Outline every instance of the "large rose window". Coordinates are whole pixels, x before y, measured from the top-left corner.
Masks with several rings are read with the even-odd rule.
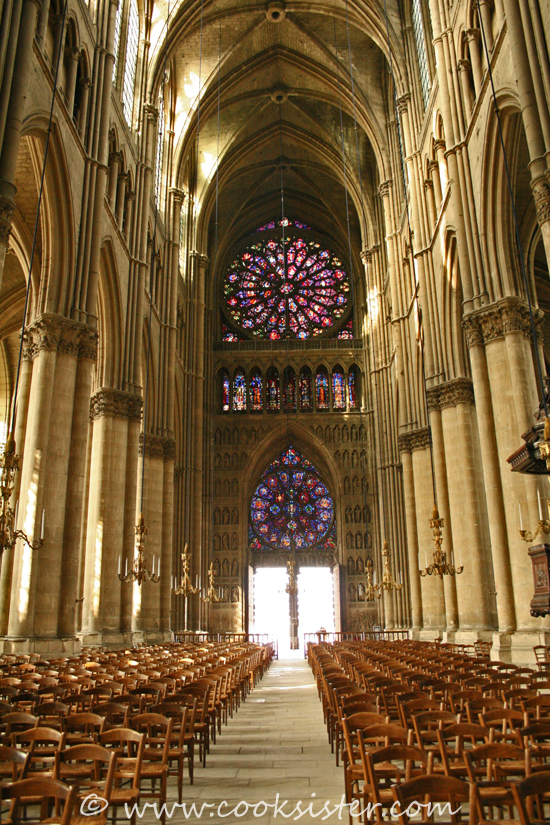
[[[334,547],[334,506],[329,491],[312,464],[293,448],[289,447],[266,470],[252,498],[251,509],[250,545],[253,551],[265,548],[290,550],[292,541],[298,551],[320,546],[325,547]]]
[[[225,311],[232,324],[249,336],[275,340],[287,337],[305,339],[324,334],[334,328],[350,306],[350,289],[348,277],[336,255],[315,241],[298,237],[288,239],[283,248],[282,239],[271,238],[254,243],[232,263],[225,278],[223,300]]]

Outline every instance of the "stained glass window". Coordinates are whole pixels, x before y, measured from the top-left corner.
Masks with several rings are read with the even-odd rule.
[[[310,369],[306,367],[300,372],[299,385],[300,409],[303,411],[312,411],[312,397],[311,374]]]
[[[329,400],[328,377],[325,368],[319,368],[316,375],[316,406],[318,410],[327,410],[329,407]]]
[[[313,465],[291,446],[282,453],[265,471],[253,495],[251,505],[251,520],[249,536],[251,549],[283,549],[290,550],[292,541],[298,550],[320,547],[334,549],[335,543],[334,507],[329,491]]]
[[[222,341],[227,342],[237,342],[241,340],[226,324],[222,324]]]
[[[332,390],[333,410],[346,410],[346,391],[344,374],[342,369],[338,366],[333,369],[332,378]]]
[[[351,319],[342,330],[337,334],[337,338],[343,340],[349,339],[353,339],[353,319]]]
[[[252,372],[250,382],[250,409],[253,411],[261,411],[263,403],[263,384],[262,375],[260,371],[256,369]]]
[[[229,412],[230,408],[230,380],[228,372],[224,370],[222,373],[222,412]]]
[[[279,376],[278,370],[274,367],[273,367],[268,370],[266,378],[266,407],[269,412],[275,412],[279,411],[280,405],[280,399]]]
[[[290,220],[286,218],[278,221],[271,221],[255,230],[253,234],[267,231],[275,229],[277,226],[282,228],[284,226],[292,226],[296,228],[309,231],[313,231],[311,227],[298,220]]]
[[[357,409],[356,392],[356,371],[354,367],[352,367],[349,372],[348,377],[348,383],[349,405],[350,409]]]
[[[296,383],[295,370],[288,366],[284,371],[283,376],[283,403],[285,411],[296,411]]]
[[[134,102],[134,92],[138,50],[139,46],[139,17],[137,4],[136,0],[130,0],[127,34],[122,100],[123,106],[123,110],[126,121],[131,128],[132,124],[132,117]]]
[[[233,411],[246,411],[246,380],[244,371],[240,370],[235,373],[233,384]]]
[[[284,254],[282,242],[278,239],[260,240],[252,245],[231,264],[224,283],[224,304],[231,321],[248,336],[277,340],[286,337],[305,339],[329,332],[348,309],[350,300],[349,280],[340,260],[330,251],[314,241],[295,237],[287,240]]]

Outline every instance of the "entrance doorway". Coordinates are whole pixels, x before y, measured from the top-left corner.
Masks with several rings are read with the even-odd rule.
[[[254,614],[253,632],[271,634],[278,638],[279,656],[290,653],[290,624],[289,597],[285,590],[288,580],[286,568],[258,568],[254,574],[253,596],[254,600]],[[299,569],[298,580],[298,631],[300,656],[304,646],[304,633],[314,633],[322,627],[329,632],[333,632],[335,628],[333,575],[329,567],[305,567]]]

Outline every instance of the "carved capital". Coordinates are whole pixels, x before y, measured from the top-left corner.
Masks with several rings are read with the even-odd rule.
[[[27,328],[25,335],[26,358],[33,359],[43,350],[54,350],[60,353],[95,361],[97,354],[97,344],[98,336],[97,331],[87,326],[56,315],[43,315]]]
[[[142,456],[144,455],[149,458],[157,458],[174,461],[175,459],[175,440],[162,436],[151,434],[146,434],[140,433],[139,440],[139,455]]]
[[[392,180],[388,180],[379,184],[379,193],[381,198],[389,197],[391,186],[392,188]]]
[[[468,347],[489,343],[508,334],[519,332],[527,338],[531,339],[531,325],[529,308],[521,299],[511,296],[495,304],[477,311],[465,317],[462,322],[466,337]],[[534,312],[535,319],[537,339],[541,340],[540,324],[544,315],[539,309]]]
[[[468,41],[477,41],[479,38],[480,33],[479,29],[469,29],[465,31],[467,36]]]
[[[156,122],[159,113],[157,108],[153,104],[149,103],[145,103],[143,109],[144,109],[144,113],[148,120],[152,123]]]
[[[399,97],[396,101],[399,114],[403,114],[406,113],[408,105],[410,101],[411,97],[411,93],[406,93]]]
[[[398,444],[400,452],[411,452],[417,450],[429,448],[431,441],[430,427],[425,427],[400,435],[398,440]]]
[[[116,416],[126,418],[130,420],[140,420],[143,403],[141,396],[121,391],[111,388],[102,388],[93,394],[90,400],[90,420],[92,421],[103,416]]]
[[[458,378],[428,389],[427,394],[428,407],[429,411],[438,410],[449,407],[455,407],[461,403],[473,405],[475,401],[472,381],[467,378]]]
[[[174,187],[169,190],[169,194],[171,195],[173,199],[175,204],[181,206],[185,200],[186,195],[184,191],[180,189]]]
[[[471,69],[471,63],[469,59],[464,58],[464,59],[459,60],[457,65],[459,70],[464,72],[469,73]]]
[[[439,151],[445,152],[446,150],[446,144],[444,140],[443,139],[439,139],[435,141],[434,142],[434,148],[436,152]]]
[[[123,161],[123,155],[121,151],[114,151],[110,153],[109,158],[109,166],[113,163],[117,163],[121,165]]]
[[[540,226],[541,225],[549,220],[550,220],[550,185],[541,179],[531,182],[537,217]]]
[[[424,180],[424,187],[426,191],[427,191],[434,188],[434,185],[432,180],[426,179],[428,180]]]
[[[4,198],[0,198],[0,242],[7,247],[9,243],[9,239],[11,231],[14,212],[14,205]]]

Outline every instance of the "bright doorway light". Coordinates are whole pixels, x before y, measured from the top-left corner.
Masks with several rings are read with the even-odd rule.
[[[278,638],[279,654],[290,651],[290,636],[289,597],[285,590],[288,580],[286,568],[258,568],[254,575],[254,621],[253,632],[273,635]],[[322,627],[329,632],[335,632],[333,578],[330,568],[300,568],[298,576],[299,651],[303,651],[303,633],[314,633]]]
[[[303,647],[303,633],[315,633],[322,627],[329,632],[335,632],[333,576],[330,567],[306,567],[300,569],[298,577],[298,606],[300,646]]]

